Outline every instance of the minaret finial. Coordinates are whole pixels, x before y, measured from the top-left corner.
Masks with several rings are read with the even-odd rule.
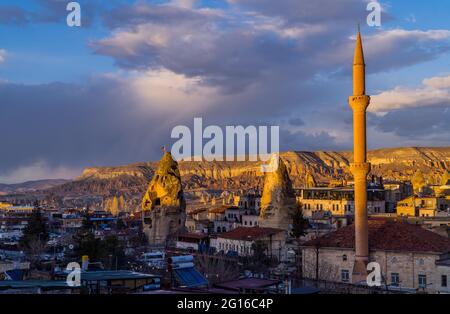
[[[359,31],[356,38],[356,45],[354,54],[353,71],[353,78],[354,94],[355,96],[364,95],[365,91],[365,65],[364,56],[361,35]]]

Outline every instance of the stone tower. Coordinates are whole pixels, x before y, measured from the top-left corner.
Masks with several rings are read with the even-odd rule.
[[[366,145],[366,111],[370,101],[370,97],[365,94],[365,66],[361,35],[358,30],[353,68],[353,96],[349,96],[349,103],[353,111],[354,158],[354,160],[350,167],[354,177],[355,201],[355,260],[352,279],[353,282],[366,281],[367,273],[366,267],[369,260],[368,233],[367,196],[367,176],[370,171],[370,163],[367,162]]]
[[[184,229],[186,216],[185,211],[186,206],[181,183],[181,178],[177,162],[174,160],[169,152],[165,152],[143,198],[142,203],[143,223],[144,231],[148,238],[149,244],[156,245],[162,245],[166,244],[171,240],[171,236],[176,234]]]
[[[288,231],[290,223],[292,225],[292,216],[296,208],[296,200],[291,180],[290,180],[287,169],[283,161],[277,155],[275,158],[279,158],[278,163],[278,169],[273,172],[267,172],[264,179],[264,185],[261,200],[261,204],[259,220],[259,226],[283,229]]]

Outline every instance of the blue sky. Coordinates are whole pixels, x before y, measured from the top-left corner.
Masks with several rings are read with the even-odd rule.
[[[119,164],[156,159],[160,156],[160,147],[171,143],[170,130],[178,124],[192,124],[193,117],[203,117],[206,124],[281,125],[281,146],[283,150],[351,150],[351,113],[345,100],[351,92],[351,62],[357,21],[361,22],[368,70],[367,89],[372,96],[368,135],[370,148],[402,146],[448,146],[450,135],[448,104],[450,93],[450,3],[446,1],[380,1],[384,10],[381,27],[370,28],[365,23],[367,0],[233,0],[113,1],[81,0],[82,27],[69,28],[66,24],[65,0],[2,0],[0,8],[0,131],[5,137],[3,147],[8,147],[0,156],[0,182],[8,183],[41,178],[76,177],[84,167]]]

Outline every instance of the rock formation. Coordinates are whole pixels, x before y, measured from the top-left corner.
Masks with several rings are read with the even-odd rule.
[[[287,231],[292,223],[293,214],[296,208],[296,200],[295,195],[289,175],[285,164],[280,158],[278,168],[275,172],[270,172],[266,173],[264,181],[264,186],[261,201],[261,206],[259,220],[259,225],[263,227],[279,228]]]
[[[144,215],[144,231],[148,238],[149,243],[155,245],[165,244],[170,240],[171,236],[184,229],[186,216],[185,211],[186,205],[181,183],[181,178],[177,162],[172,157],[170,153],[166,152],[160,161],[157,169],[142,200],[142,208]]]
[[[317,186],[316,180],[315,179],[313,175],[308,171],[306,175],[305,182],[305,187],[308,188],[312,188]]]
[[[450,173],[447,169],[442,176],[441,181],[441,185],[444,186],[450,185]]]
[[[426,184],[426,181],[422,173],[419,168],[414,174],[411,180],[413,187],[415,193],[420,193]]]

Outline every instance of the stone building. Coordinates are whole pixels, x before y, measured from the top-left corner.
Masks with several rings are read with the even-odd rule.
[[[276,258],[281,261],[285,256],[286,233],[284,230],[275,228],[253,227],[239,227],[228,232],[218,235],[216,239],[212,240],[211,245],[215,247],[217,251],[223,251],[224,253],[235,252],[240,256],[251,256],[253,253],[252,245],[257,241],[263,242],[266,246],[267,250],[267,256]]]
[[[144,231],[148,238],[149,243],[153,245],[158,245],[167,244],[170,239],[185,228],[186,213],[185,212],[186,205],[181,183],[181,179],[178,164],[172,157],[169,152],[165,152],[142,200],[143,220]]]
[[[446,281],[450,274],[448,255],[450,251],[450,239],[439,235],[415,225],[389,220],[375,219],[377,220],[369,220],[369,261],[378,263],[381,268],[382,284],[393,290],[404,289],[411,289],[417,291],[426,291],[431,293],[447,291]],[[355,258],[354,246],[355,240],[355,233],[354,226],[350,225],[313,240],[306,242],[302,247],[302,270],[305,278],[316,279],[335,282],[353,283],[352,270]]]
[[[396,213],[396,207],[398,202],[408,197],[413,195],[413,188],[410,182],[389,181],[383,183],[385,191],[386,211],[388,213]]]
[[[437,217],[450,216],[450,200],[443,197],[424,196],[420,197],[416,196],[412,196],[397,202],[397,216],[416,217]]]
[[[297,201],[302,207],[304,216],[310,218],[314,212],[323,211],[327,211],[334,216],[353,216],[355,212],[355,197],[354,188],[350,186],[351,187],[336,187],[332,188],[328,187],[321,187],[301,189],[297,191]],[[386,209],[385,194],[385,189],[381,186],[369,186],[367,190],[367,208],[368,214],[376,214],[385,213]]]

